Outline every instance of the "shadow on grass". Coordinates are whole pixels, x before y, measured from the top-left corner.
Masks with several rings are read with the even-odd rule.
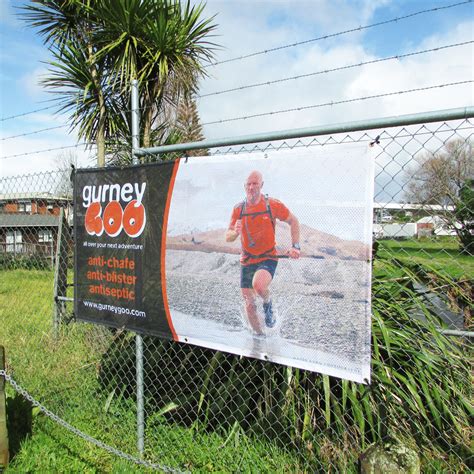
[[[405,255],[412,255],[422,257],[434,256],[441,257],[446,257],[457,258],[465,256],[457,249],[451,249],[429,248],[419,247],[397,246],[379,246],[379,252],[382,251],[391,254],[395,253]]]
[[[33,406],[30,402],[17,393],[14,398],[6,398],[7,425],[9,440],[10,463],[14,460],[15,456],[20,453],[23,444],[32,434]],[[44,434],[50,437],[57,447],[65,450],[67,454],[85,464],[89,469],[94,470],[98,467],[91,462],[91,461],[82,455],[79,451],[69,447],[48,428],[43,426],[42,430]]]
[[[247,434],[260,434],[264,432],[275,442],[287,447],[292,444],[290,415],[286,413],[285,394],[287,389],[285,368],[269,363],[213,351],[209,349],[143,336],[144,358],[144,378],[146,413],[153,414],[148,422],[157,419],[186,428],[194,428],[198,425],[207,431],[227,432],[237,423]],[[111,397],[136,398],[135,340],[133,335],[124,333],[116,337],[102,357],[98,374],[98,380],[101,387]],[[302,378],[315,378],[309,373]]]
[[[22,442],[32,434],[32,404],[17,393],[14,398],[6,398],[7,425],[9,441],[10,462],[20,450]]]
[[[85,467],[89,468],[93,472],[102,472],[97,470],[100,466],[100,464],[95,462],[88,458],[84,454],[79,451],[80,447],[71,447],[64,443],[64,438],[58,436],[54,433],[52,429],[43,426],[42,429],[43,433],[50,438],[53,442],[55,446],[55,451],[60,452],[61,449],[69,456],[73,459],[77,459],[79,462],[84,464],[81,468]],[[91,452],[88,449],[87,453]]]

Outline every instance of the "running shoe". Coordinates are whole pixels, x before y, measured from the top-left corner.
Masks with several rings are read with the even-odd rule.
[[[265,323],[267,327],[271,328],[275,325],[276,321],[273,310],[272,305],[272,301],[267,302],[269,303],[263,303],[263,308],[265,316]]]

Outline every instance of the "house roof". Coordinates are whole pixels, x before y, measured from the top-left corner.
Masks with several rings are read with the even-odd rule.
[[[443,205],[420,204],[406,203],[388,203],[374,202],[374,208],[377,209],[405,210],[415,210],[438,211],[450,211],[454,210],[454,206],[450,205],[443,206]]]
[[[0,213],[0,228],[11,227],[57,227],[59,223],[59,217],[54,215],[40,214],[35,214],[31,215],[27,214],[20,214]]]
[[[0,201],[5,201],[28,200],[38,200],[61,201],[72,201],[72,196],[56,195],[51,193],[45,192],[24,192],[22,193],[8,193],[0,194]]]

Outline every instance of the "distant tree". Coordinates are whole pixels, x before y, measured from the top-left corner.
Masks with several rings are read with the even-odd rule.
[[[58,182],[56,188],[56,194],[62,197],[72,197],[73,190],[73,186],[71,180],[71,175],[72,169],[77,167],[78,159],[77,154],[73,151],[69,150],[65,150],[56,156],[54,160],[57,168],[58,174]]]
[[[473,219],[472,180],[474,176],[474,162],[473,143],[469,140],[458,138],[449,141],[439,150],[433,153],[426,152],[419,157],[417,166],[407,172],[408,182],[405,197],[408,201],[421,204],[431,204],[444,206],[442,210],[437,213],[443,220],[448,228],[455,232],[460,242],[460,250],[465,253],[473,253],[472,243]]]
[[[196,102],[190,95],[186,94],[180,102],[177,111],[177,116],[175,126],[176,131],[179,136],[179,142],[183,143],[203,141],[204,137]],[[191,150],[187,152],[187,156],[203,156],[208,155],[208,149],[198,149],[196,150]]]
[[[472,179],[468,179],[463,185],[460,190],[459,197],[459,202],[455,210],[456,219],[462,226],[458,231],[462,245],[462,252],[470,255],[474,255],[474,178]]]

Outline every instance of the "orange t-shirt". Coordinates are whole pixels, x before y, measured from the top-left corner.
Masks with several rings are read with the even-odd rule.
[[[279,200],[271,198],[267,198],[271,212],[271,216],[267,209],[267,204],[263,195],[256,205],[250,205],[245,201],[234,206],[229,226],[233,231],[235,223],[238,219],[242,219],[241,243],[242,251],[240,260],[243,265],[248,265],[257,263],[266,259],[271,258],[271,255],[276,255],[275,243],[275,232],[274,227],[276,219],[285,221],[289,217],[290,213],[289,209]],[[251,257],[263,254],[267,255],[264,257]],[[242,206],[244,207],[242,214]]]

